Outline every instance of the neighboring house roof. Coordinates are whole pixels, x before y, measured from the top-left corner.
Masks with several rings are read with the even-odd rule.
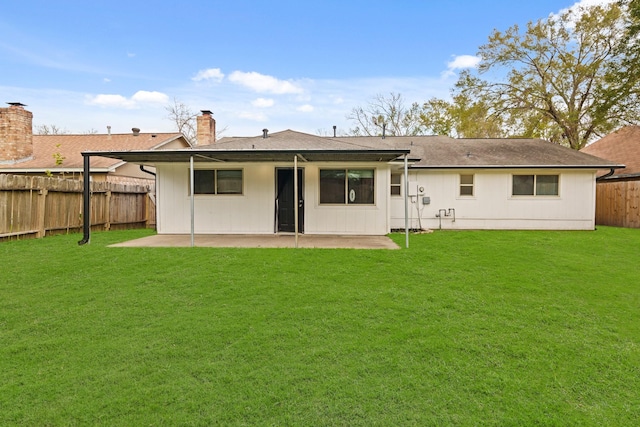
[[[179,133],[141,133],[136,136],[130,134],[89,134],[83,135],[73,134],[51,135],[33,135],[33,156],[28,160],[21,162],[9,164],[0,164],[0,171],[7,172],[40,172],[48,170],[60,172],[83,170],[83,159],[82,152],[92,150],[161,150],[165,146],[181,138],[185,140],[183,135]],[[91,163],[91,170],[108,172],[118,167],[123,163],[119,160],[101,157],[93,159]],[[61,165],[56,165],[56,156],[63,160]]]
[[[405,154],[412,160],[411,168],[569,168],[600,169],[619,168],[623,165],[586,154],[553,143],[538,139],[454,139],[446,136],[362,137],[323,137],[289,130],[253,137],[226,137],[213,144],[185,150],[173,150],[161,153],[137,152],[87,153],[93,156],[104,155],[129,161],[140,162],[187,161],[193,155],[195,161],[266,161],[289,160],[294,154],[301,154],[306,160],[366,160],[391,161]]]
[[[615,178],[640,177],[640,126],[627,126],[602,138],[583,148],[581,152],[586,153],[617,162],[624,163],[625,167],[616,171],[616,173],[609,178]]]

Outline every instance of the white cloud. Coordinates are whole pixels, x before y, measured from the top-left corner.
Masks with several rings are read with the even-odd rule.
[[[269,120],[268,119],[267,115],[262,112],[240,112],[238,115],[239,118],[244,119],[261,122],[265,122]]]
[[[108,78],[104,78],[103,81],[105,83],[110,83],[111,81],[112,80]]]
[[[138,108],[143,104],[165,104],[169,102],[169,97],[163,93],[155,91],[138,91],[130,98],[128,98],[118,94],[100,94],[93,96],[88,96],[85,102],[90,105],[112,108],[116,108],[133,109]]]
[[[178,98],[194,109],[206,108],[213,109],[219,129],[226,128],[225,136],[259,135],[265,126],[273,132],[286,129],[292,129],[313,134],[322,128],[327,135],[333,134],[332,126],[337,125],[339,134],[349,131],[353,124],[345,118],[354,107],[367,105],[376,94],[400,93],[405,97],[406,105],[416,102],[422,102],[432,97],[449,99],[449,85],[439,77],[365,78],[339,80],[335,79],[305,79],[295,80],[312,99],[303,101],[301,95],[258,95],[236,84],[222,85],[213,93],[197,87],[188,77],[186,85],[180,88],[164,89],[154,86],[150,87]],[[143,104],[140,100],[143,96],[132,97],[138,89],[117,92],[113,89],[92,93],[64,91],[50,89],[10,87],[0,83],[0,93],[6,94],[6,99],[16,99],[28,105],[28,109],[34,113],[34,123],[55,124],[78,134],[88,129],[97,129],[102,133],[106,132],[106,125],[112,125],[112,132],[129,132],[132,127],[138,127],[147,132],[172,132],[175,125],[167,118],[162,104]],[[275,100],[272,108],[261,108],[251,105],[258,97]],[[313,113],[300,112],[296,109],[305,104],[313,105]]]
[[[571,6],[569,8],[563,9],[560,11],[563,12],[572,9],[574,9],[582,7],[589,7],[597,5],[606,5],[614,2],[618,0],[581,0],[576,2]]]
[[[481,59],[479,57],[471,55],[459,55],[454,58],[453,61],[448,62],[447,65],[448,69],[453,71],[454,70],[460,69],[473,68],[477,67]]]
[[[130,58],[132,58],[136,56],[136,54],[134,53],[127,53],[127,56]]]
[[[272,76],[262,74],[255,72],[250,72],[234,71],[229,76],[230,81],[253,90],[259,93],[288,94],[298,94],[303,92],[303,89],[297,84],[289,80],[280,80]]]
[[[87,103],[91,105],[95,105],[104,107],[108,107],[123,108],[128,109],[135,108],[135,103],[129,99],[121,95],[113,94],[100,94],[93,96],[88,96]]]
[[[132,96],[131,100],[136,103],[148,104],[149,103],[167,104],[169,101],[169,97],[165,94],[160,92],[154,91],[138,91]]]
[[[477,56],[469,55],[458,55],[453,58],[453,60],[447,63],[447,69],[441,75],[446,78],[454,75],[456,70],[459,70],[471,68],[476,68],[480,62],[481,58]]]
[[[216,82],[221,82],[226,74],[222,73],[220,68],[208,68],[210,69],[200,70],[192,79],[193,81],[212,80]]]
[[[305,105],[300,106],[295,110],[302,112],[312,112],[314,111],[314,107],[313,106],[309,104],[305,104]]]
[[[258,98],[251,102],[252,105],[256,107],[264,108],[271,107],[274,105],[274,99]]]

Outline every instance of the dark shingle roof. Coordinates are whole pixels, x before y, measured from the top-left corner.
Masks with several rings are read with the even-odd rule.
[[[443,136],[363,137],[323,137],[289,130],[267,134],[266,139],[262,135],[251,137],[225,137],[213,144],[163,153],[135,152],[112,152],[109,157],[136,162],[186,161],[193,155],[196,161],[282,161],[296,154],[306,155],[309,161],[325,160],[329,161],[352,160],[390,161],[410,150],[409,157],[412,161],[412,167],[427,168],[571,168],[600,169],[619,168],[623,165],[539,139],[455,139]],[[96,152],[90,152],[91,156],[100,154]]]
[[[412,154],[422,159],[413,167],[422,167],[441,168],[449,166],[460,167],[504,168],[513,167],[604,168],[621,167],[617,163],[583,153],[540,139],[531,139],[510,138],[506,139],[437,139],[429,140],[419,139],[414,142],[415,150],[412,146]]]
[[[441,168],[452,167],[482,167],[486,168],[517,167],[551,167],[600,168],[622,167],[617,162],[606,160],[540,139],[511,138],[503,139],[456,139],[445,136],[389,136],[385,138],[377,137],[322,137],[288,130],[271,134],[266,139],[261,136],[245,138],[224,138],[209,147],[219,149],[327,149],[331,150],[346,149],[411,149],[410,158],[416,160],[411,167]]]
[[[398,148],[387,144],[368,144],[365,142],[340,138],[331,138],[318,136],[290,130],[286,130],[268,134],[267,139],[262,136],[248,137],[235,137],[223,138],[214,144],[197,147],[202,149],[237,150],[251,149],[260,150],[351,150],[374,149],[391,149]]]

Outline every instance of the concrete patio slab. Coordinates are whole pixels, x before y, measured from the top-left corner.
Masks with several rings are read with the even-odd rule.
[[[295,248],[295,236],[288,234],[276,234],[272,235],[194,235],[194,247],[231,247],[254,248]],[[364,249],[399,249],[398,245],[386,236],[362,236],[340,235],[305,235],[298,236],[298,248],[341,248]],[[191,247],[191,235],[180,235],[155,235],[111,245],[112,247]]]

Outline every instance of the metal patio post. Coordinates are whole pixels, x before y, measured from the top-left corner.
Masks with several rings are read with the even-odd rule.
[[[190,204],[190,235],[191,247],[195,246],[194,236],[195,228],[194,214],[195,200],[194,193],[195,195],[194,180],[194,160],[193,156],[190,156],[190,187],[191,191]]]

